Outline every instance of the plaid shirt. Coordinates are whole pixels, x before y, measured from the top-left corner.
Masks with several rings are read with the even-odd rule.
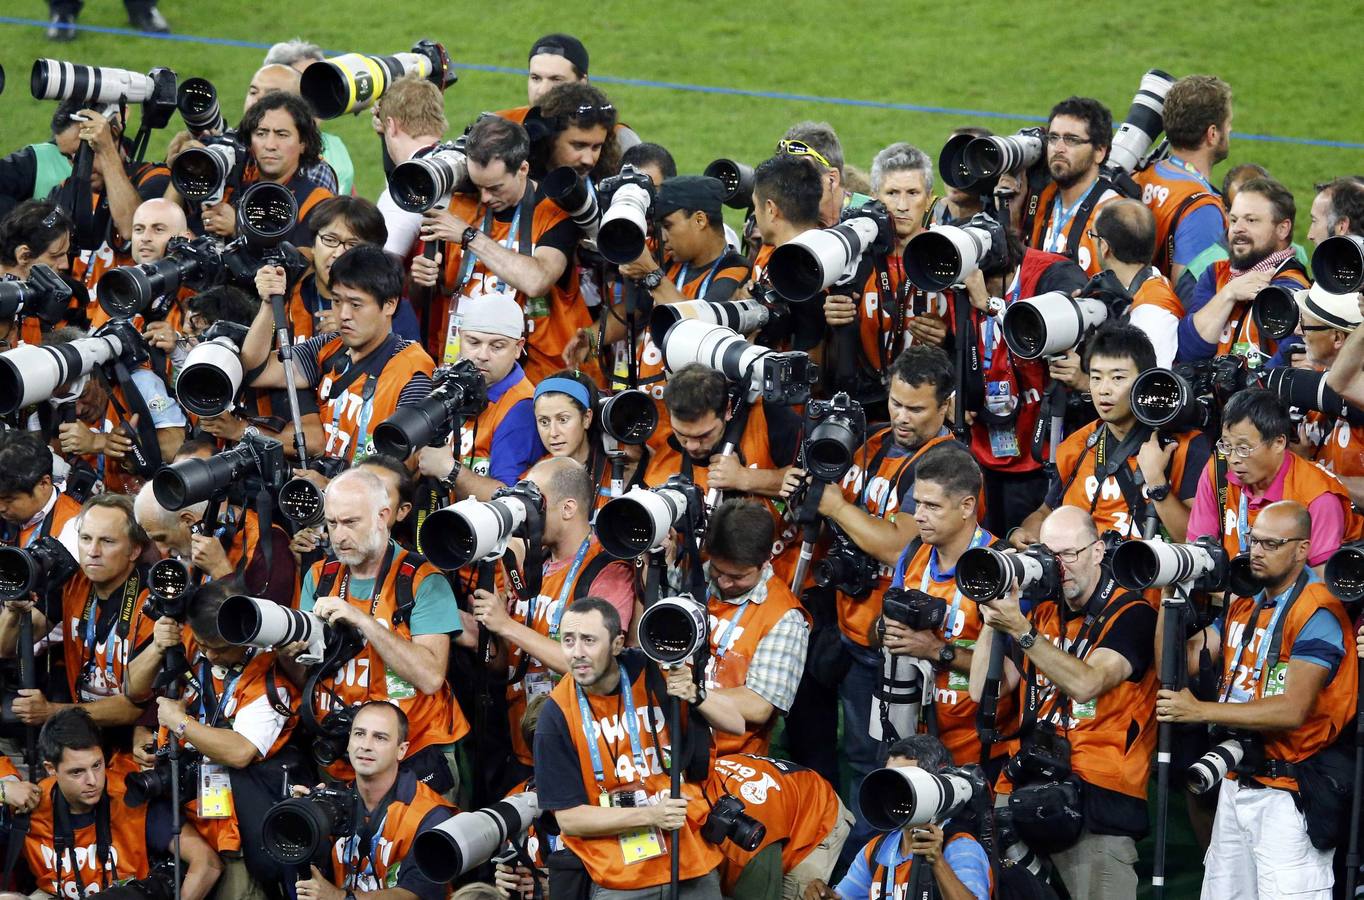
[[[793,609],[786,612],[760,640],[747,669],[744,685],[783,713],[788,712],[794,701],[806,660],[809,634],[809,628],[804,618],[798,610]],[[761,605],[766,599],[768,581],[774,577],[769,563],[765,566],[756,586],[748,593],[732,599],[724,598],[713,581],[709,586],[711,593],[733,606],[741,606],[745,601]]]

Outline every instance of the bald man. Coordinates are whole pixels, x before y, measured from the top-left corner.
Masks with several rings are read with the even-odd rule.
[[[1095,245],[1100,269],[1115,278],[1119,286],[1133,297],[1129,321],[1148,335],[1156,351],[1158,366],[1168,368],[1173,364],[1178,344],[1178,324],[1184,313],[1183,305],[1171,284],[1152,264],[1155,253],[1156,222],[1152,211],[1138,200],[1120,199],[1105,204],[1095,219],[1093,227]]]
[[[276,90],[299,95],[300,90],[301,73],[290,66],[278,64],[268,64],[258,69],[251,79],[243,106],[243,114],[258,100],[266,94]]]
[[[1326,900],[1332,896],[1332,849],[1319,850],[1308,837],[1306,822],[1295,797],[1331,794],[1302,763],[1320,755],[1338,739],[1356,713],[1358,659],[1344,647],[1350,625],[1344,609],[1322,581],[1313,581],[1307,569],[1312,525],[1308,509],[1297,501],[1280,501],[1264,507],[1250,529],[1251,571],[1262,587],[1258,595],[1233,599],[1226,615],[1227,641],[1218,620],[1186,642],[1191,680],[1197,676],[1201,659],[1210,658],[1219,685],[1216,700],[1199,700],[1188,690],[1159,690],[1156,711],[1160,722],[1206,724],[1256,735],[1266,763],[1254,772],[1221,779],[1211,842],[1205,859],[1202,898],[1306,896]]]
[[[1155,740],[1154,702],[1158,681],[1154,658],[1156,612],[1142,596],[1118,587],[1104,561],[1105,547],[1087,510],[1062,505],[1043,520],[1040,541],[1060,559],[1063,573],[1060,598],[1066,606],[1062,617],[1056,603],[1042,602],[1025,615],[1019,607],[1017,585],[1010,595],[979,607],[985,623],[972,660],[970,692],[978,700],[985,685],[991,645],[1001,631],[1013,640],[1012,656],[1006,658],[1001,693],[1018,690],[1018,709],[1034,704],[1031,714],[1069,733],[1074,773],[1084,782],[1083,803],[1085,826],[1078,843],[1051,856],[1072,897],[1136,898],[1136,841],[1148,831],[1146,788]],[[1019,673],[1025,663],[1041,677],[1021,680]],[[1041,691],[1029,690],[1037,682]]]
[[[184,211],[180,206],[162,198],[154,198],[141,203],[134,213],[132,235],[132,255],[138,264],[152,263],[164,258],[167,244],[172,237],[192,238],[193,234],[189,229]]]

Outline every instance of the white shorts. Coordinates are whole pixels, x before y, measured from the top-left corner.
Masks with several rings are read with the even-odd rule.
[[[1298,900],[1331,900],[1333,884],[1332,851],[1317,850],[1308,839],[1306,822],[1289,792],[1271,788],[1243,788],[1234,780],[1223,778],[1209,849],[1205,857],[1205,874],[1201,894],[1202,900],[1276,900],[1283,897]]]

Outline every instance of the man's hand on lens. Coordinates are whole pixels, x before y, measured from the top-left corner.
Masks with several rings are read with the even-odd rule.
[[[1030,631],[1032,625],[1022,613],[1020,603],[1021,592],[1016,579],[1011,589],[1005,596],[986,603],[981,603],[978,607],[984,622],[996,631],[1016,636],[1020,636]]]
[[[668,695],[689,703],[696,702],[698,691],[697,686],[694,681],[692,668],[687,665],[681,665],[666,668],[667,684],[666,691]]]
[[[240,440],[244,435],[247,425],[245,420],[230,412],[226,412],[220,415],[208,417],[201,417],[199,423],[202,429],[213,437],[234,442]]]
[[[434,209],[423,212],[419,235],[423,242],[441,241],[459,243],[469,225],[463,218],[447,209]]]
[[[439,480],[448,477],[455,467],[455,459],[452,447],[445,445],[437,447],[423,447],[417,453],[418,469],[421,475]]]
[[[1050,378],[1074,390],[1084,391],[1088,389],[1088,378],[1082,371],[1081,360],[1076,350],[1070,349],[1063,356],[1048,359],[1048,367]]]
[[[639,280],[660,267],[651,252],[646,248],[637,259],[619,266],[619,271],[622,277],[633,280]]]
[[[287,289],[287,281],[285,269],[279,266],[263,266],[256,272],[255,283],[258,294],[262,301],[268,303],[273,295],[284,295]]]
[[[104,452],[108,455],[120,458],[123,452],[109,453],[105,445],[105,435],[92,430],[82,422],[67,422],[59,427],[58,435],[61,449],[64,454],[90,455]],[[124,439],[126,445],[119,449],[125,451],[132,445]]]
[[[149,737],[148,741],[134,741],[132,748],[133,757],[140,768],[144,770],[154,767],[156,761],[156,745],[155,740]]]
[[[413,258],[411,266],[411,276],[414,284],[425,287],[433,287],[437,284],[440,273],[440,265],[443,260],[443,254],[437,252],[434,257],[429,259],[423,254],[419,254]]]
[[[343,623],[351,625],[359,629],[366,620],[372,621],[368,615],[352,606],[348,602],[337,596],[318,597],[312,611],[327,623],[334,626]]]
[[[234,571],[221,542],[217,536],[195,534],[191,536],[191,561],[195,567],[215,578],[227,577]]]
[[[321,491],[325,491],[330,482],[328,478],[321,473],[310,468],[296,468],[292,470],[293,476],[307,481],[311,483]]]
[[[297,557],[314,551],[321,541],[322,531],[321,527],[312,527],[301,529],[295,533],[290,543],[290,549]]]
[[[149,345],[166,353],[173,351],[180,336],[165,320],[150,322],[144,328],[143,333],[144,339]]]
[[[831,294],[826,297],[824,305],[824,313],[827,324],[832,327],[855,324],[857,317],[857,304],[851,296]]]
[[[155,622],[153,634],[153,644],[160,650],[164,651],[182,645],[183,639],[181,625],[173,619],[163,616]]]
[[[165,164],[168,168],[182,152],[188,149],[195,148],[204,149],[204,144],[192,136],[188,130],[176,133],[170,140],[165,156]]]
[[[1235,302],[1247,302],[1253,300],[1258,293],[1269,285],[1273,279],[1275,273],[1266,271],[1251,271],[1231,279],[1219,292],[1223,299]]]
[[[712,455],[708,469],[708,487],[722,491],[745,491],[745,468],[740,462],[736,453]]]
[[[41,725],[49,719],[54,711],[42,692],[36,689],[21,689],[17,691],[18,695],[13,701],[12,708],[15,716],[26,725]]]
[[[936,661],[941,650],[945,644],[942,638],[933,632],[911,630],[901,623],[892,619],[884,620],[885,632],[882,645],[894,655],[906,655]]]
[[[205,207],[202,212],[201,217],[205,230],[220,237],[227,238],[234,237],[237,229],[235,208],[229,203],[225,201],[212,206]]]
[[[940,827],[932,823],[922,825],[911,828],[909,849],[912,854],[923,857],[926,862],[931,865],[936,864],[941,855],[944,841],[944,833]]]
[[[779,496],[784,499],[789,499],[805,485],[809,477],[807,472],[799,468],[793,466],[787,468],[784,474]]]
[[[1143,443],[1138,452],[1138,464],[1147,485],[1159,485],[1168,483],[1167,471],[1178,444],[1173,439],[1163,446],[1159,432],[1155,432]]]
[[[948,333],[948,329],[945,321],[936,315],[932,314],[922,314],[911,317],[907,323],[907,329],[916,342],[938,346],[943,346]]]
[[[311,877],[305,880],[301,880],[296,883],[296,893],[298,900],[344,900],[346,892],[329,882],[316,865],[310,865]]]
[[[1185,688],[1178,691],[1160,689],[1157,694],[1156,711],[1158,722],[1172,722],[1197,723],[1203,721],[1200,711],[1201,701],[1196,699],[1189,689]]]

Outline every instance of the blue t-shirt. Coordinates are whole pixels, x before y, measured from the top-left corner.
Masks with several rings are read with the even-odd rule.
[[[163,378],[149,369],[142,368],[131,371],[130,376],[132,383],[147,405],[155,428],[182,427],[187,426],[187,420],[178,402],[168,391]]]
[[[1181,362],[1212,358],[1218,354],[1218,344],[1208,342],[1199,334],[1194,322],[1194,314],[1208,304],[1216,293],[1216,267],[1210,265],[1198,279],[1184,317],[1178,325],[1178,345],[1176,359]],[[1266,363],[1266,369],[1283,365],[1288,347],[1298,343],[1300,339],[1290,338],[1281,343],[1278,353]],[[1273,286],[1277,286],[1294,293],[1302,289],[1300,282],[1290,277],[1279,277],[1269,283]]]
[[[535,424],[533,401],[529,398],[515,403],[497,426],[490,445],[489,476],[508,485],[514,484],[530,466],[546,454]],[[495,404],[510,389],[521,382],[525,375],[521,366],[515,363],[508,375],[487,389],[489,405]]]
[[[979,900],[987,900],[990,896],[990,862],[980,843],[969,835],[945,843],[942,856],[958,879]],[[843,900],[868,900],[872,895],[872,870],[864,852],[858,851],[845,876],[834,889]],[[890,839],[884,840],[876,854],[876,861],[891,871],[909,859],[911,854],[901,853],[901,842],[895,834]],[[871,844],[882,839],[878,834]],[[916,866],[922,862],[921,858],[915,861]],[[896,896],[892,889],[891,896]]]
[[[432,576],[424,579],[415,591],[413,608],[409,620],[409,630],[413,636],[429,634],[444,634],[457,635],[462,632],[461,621],[457,611],[458,606],[448,581],[441,577]],[[316,585],[311,569],[304,577],[299,599],[299,609],[306,612],[312,610],[315,604]],[[352,579],[348,582],[348,595],[353,598],[371,598],[374,590],[374,579]],[[397,544],[390,542],[396,552]]]

